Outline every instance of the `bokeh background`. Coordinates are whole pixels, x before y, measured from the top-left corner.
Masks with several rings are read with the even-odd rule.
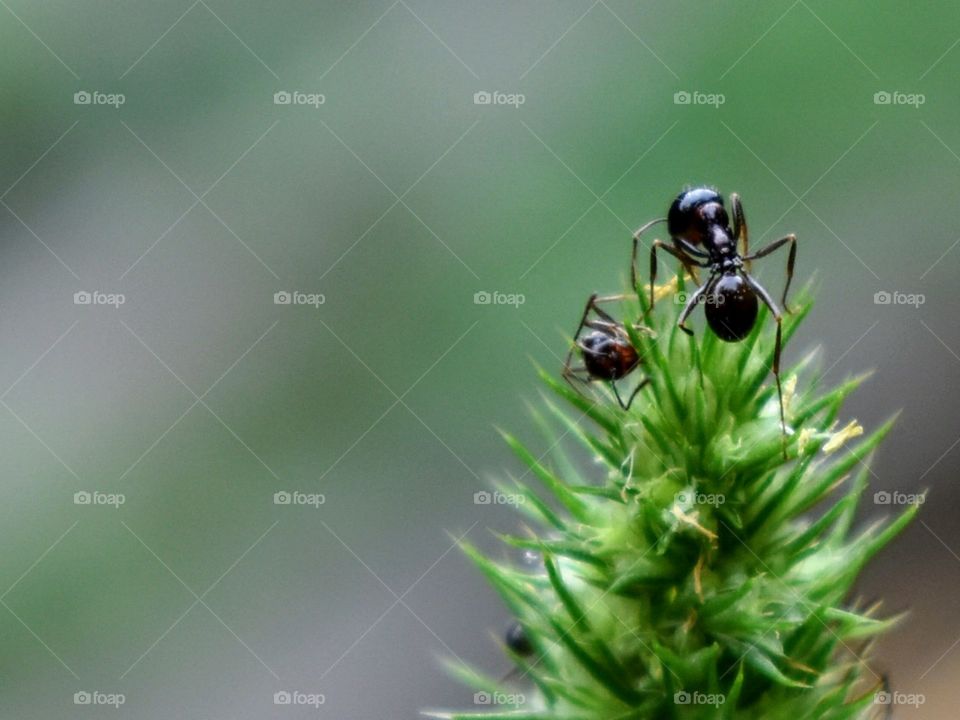
[[[508,427],[536,443],[527,408],[541,393],[529,359],[556,369],[587,294],[625,286],[630,230],[658,214],[685,183],[708,183],[742,194],[755,244],[792,231],[800,236],[798,280],[817,276],[818,302],[787,358],[821,345],[825,381],[877,370],[845,411],[870,427],[901,410],[900,423],[877,456],[871,492],[932,490],[920,520],[866,571],[861,591],[911,615],[879,647],[876,664],[900,691],[925,694],[923,708],[895,707],[895,717],[954,718],[960,701],[960,530],[958,511],[960,336],[957,295],[960,170],[960,6],[953,2],[689,1],[560,0],[324,2],[0,0],[0,533],[0,716],[12,718],[399,718],[429,707],[469,707],[472,693],[446,676],[436,659],[456,656],[496,674],[508,670],[493,638],[508,620],[497,599],[452,544],[461,535],[492,549],[488,528],[516,526],[509,508],[473,504],[473,494],[514,466],[493,425]],[[121,709],[77,707],[74,692],[124,693]],[[274,706],[274,692],[323,693],[320,709]],[[76,505],[75,492],[123,494],[122,507]],[[275,492],[323,494],[322,506],[274,504]],[[275,292],[322,293],[324,304],[275,304]],[[123,294],[123,305],[74,304],[77,292]],[[477,292],[523,294],[523,305],[474,304]],[[477,92],[522,93],[522,104],[475,104]],[[923,294],[923,304],[876,304],[877,292]],[[762,280],[779,287],[783,258],[757,264]],[[277,92],[300,92],[306,104],[275,104]],[[863,522],[892,510],[867,502]]]

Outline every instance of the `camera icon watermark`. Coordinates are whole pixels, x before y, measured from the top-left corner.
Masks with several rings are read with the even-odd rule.
[[[697,90],[691,91],[681,90],[674,93],[673,98],[674,105],[701,105],[710,106],[716,109],[725,104],[726,98],[724,94],[720,93],[707,93]]]
[[[87,705],[112,707],[116,709],[125,704],[126,700],[126,696],[121,693],[107,693],[96,691],[79,691],[73,694],[73,703],[76,705]]]
[[[308,93],[297,90],[291,91],[280,90],[274,93],[273,98],[273,104],[278,105],[309,106],[317,109],[326,103],[326,98],[324,94],[320,93]]]
[[[874,93],[873,100],[875,105],[909,106],[918,109],[926,102],[926,96],[921,93],[906,93],[898,91],[878,91]]]
[[[675,501],[679,506],[690,507],[697,505],[705,505],[715,507],[722,506],[726,502],[724,493],[705,493],[689,490],[685,490],[678,493],[675,497]]]
[[[304,506],[318,508],[326,502],[325,495],[320,493],[306,493],[298,491],[279,491],[273,494],[273,504],[287,506]]]
[[[917,309],[926,302],[926,298],[924,294],[920,293],[907,293],[899,291],[879,291],[874,294],[874,304],[879,305],[902,305],[911,306]]]
[[[476,505],[512,505],[516,506],[523,505],[526,501],[525,494],[505,493],[498,491],[478,491],[473,494],[473,503]]]
[[[78,305],[111,306],[116,310],[127,301],[124,293],[107,293],[99,291],[76,291],[73,296],[73,304]]]
[[[119,509],[126,501],[125,495],[121,493],[105,493],[97,491],[76,491],[73,496],[73,502],[75,505],[104,506]]]
[[[274,305],[311,306],[317,309],[326,302],[325,294],[319,293],[308,293],[296,291],[278,291],[274,293],[273,299]]]
[[[725,696],[721,694],[711,693],[704,693],[697,691],[692,692],[684,691],[679,691],[674,694],[674,705],[701,705],[718,707],[724,704],[726,700]]]
[[[473,694],[473,703],[476,705],[502,705],[516,707],[523,705],[526,701],[525,695],[521,693],[515,693],[493,692],[480,691]]]
[[[126,99],[125,95],[121,93],[105,93],[97,90],[91,91],[81,90],[74,93],[73,97],[73,101],[75,105],[109,106],[117,109],[125,103]]]
[[[525,103],[526,99],[525,95],[521,93],[506,93],[498,91],[479,91],[473,94],[473,101],[475,105],[511,106],[517,109]]]
[[[910,706],[916,709],[925,703],[926,699],[924,694],[916,693],[905,693],[897,691],[880,691],[874,694],[874,704],[879,705],[897,705]]]
[[[307,693],[300,691],[278,691],[273,694],[273,701],[274,705],[306,707],[318,708],[325,703],[325,695],[321,693]]]
[[[518,308],[526,302],[525,294],[519,293],[506,293],[498,291],[478,291],[474,293],[473,299],[474,305],[503,305]]]
[[[874,495],[874,504],[892,506],[922,505],[926,499],[924,494],[905,493],[898,491],[877,491]]]

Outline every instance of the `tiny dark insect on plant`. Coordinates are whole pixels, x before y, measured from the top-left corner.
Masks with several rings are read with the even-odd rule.
[[[535,649],[529,635],[521,623],[515,620],[508,627],[503,636],[503,641],[506,648],[514,655],[519,658],[528,658],[534,655]],[[501,678],[501,682],[520,679],[520,667],[514,667],[505,675]]]
[[[524,627],[519,622],[515,621],[507,629],[504,636],[504,641],[507,648],[520,657],[528,657],[534,653],[534,649],[531,641]]]
[[[753,253],[749,252],[748,229],[739,196],[735,193],[730,196],[733,219],[732,227],[721,195],[712,188],[700,187],[683,191],[673,202],[665,219],[672,244],[667,244],[657,238],[651,246],[650,265],[650,308],[654,303],[654,284],[657,272],[657,250],[661,249],[678,259],[696,280],[696,268],[708,269],[709,276],[688,299],[679,318],[678,327],[689,335],[694,333],[684,324],[698,304],[703,304],[708,325],[719,339],[729,342],[739,342],[749,334],[756,322],[758,311],[758,299],[768,308],[776,323],[776,335],[772,369],[777,385],[782,432],[786,434],[780,367],[782,340],[782,311],[766,289],[750,274],[751,261],[768,255],[789,244],[785,284],[781,300],[784,311],[789,312],[786,302],[796,259],[797,239],[794,234],[788,234]],[[649,223],[634,234],[632,271],[633,283],[637,286],[636,259],[640,234],[661,219]]]
[[[624,300],[628,296],[622,295],[601,296],[595,293],[588,298],[564,365],[563,376],[576,389],[575,381],[585,385],[595,380],[608,382],[619,404],[627,411],[640,390],[649,383],[649,379],[643,379],[630,394],[626,402],[621,397],[616,382],[630,374],[641,364],[642,359],[637,349],[632,343],[625,325],[615,319],[599,306],[604,303]],[[572,365],[575,350],[579,352],[583,365],[577,368]],[[653,332],[641,324],[633,324],[635,332]],[[584,328],[591,331],[581,337]]]

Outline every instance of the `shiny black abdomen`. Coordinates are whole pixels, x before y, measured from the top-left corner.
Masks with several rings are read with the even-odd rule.
[[[729,342],[740,341],[748,335],[755,325],[758,312],[758,297],[742,277],[733,273],[722,275],[712,287],[705,300],[705,312],[709,326],[720,339]]]

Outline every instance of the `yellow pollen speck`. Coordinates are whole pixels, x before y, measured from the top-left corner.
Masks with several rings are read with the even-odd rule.
[[[793,375],[786,379],[783,385],[783,398],[784,408],[788,409],[791,405],[794,397],[798,379],[796,375]]]
[[[823,447],[823,452],[828,454],[837,450],[849,439],[863,435],[864,429],[856,420],[853,420],[841,430],[833,434],[826,444]]]
[[[677,292],[678,288],[677,278],[675,277],[669,281],[661,285],[656,285],[654,288],[654,298],[656,302]]]
[[[799,453],[803,453],[807,444],[815,434],[815,431],[811,428],[802,428],[799,434],[798,443]]]

